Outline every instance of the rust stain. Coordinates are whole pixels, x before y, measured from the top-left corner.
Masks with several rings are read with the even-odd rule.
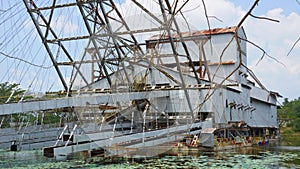
[[[230,33],[234,33],[236,29],[236,26],[232,26],[234,27],[222,28],[216,28],[208,30],[203,30],[191,32],[182,32],[181,35],[183,37],[189,37],[205,35],[212,35],[221,34]],[[169,36],[165,35],[152,35],[148,40],[148,41],[155,40],[165,40],[169,38]],[[171,34],[172,38],[179,38],[179,35],[177,34]]]
[[[235,64],[235,61],[226,61],[222,62],[212,62],[207,64],[210,65],[220,65],[218,64],[223,65],[228,65]]]

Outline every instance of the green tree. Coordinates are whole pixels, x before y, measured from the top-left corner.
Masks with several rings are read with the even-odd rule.
[[[287,105],[289,103],[288,98],[284,98],[283,105]]]
[[[5,83],[0,83],[0,104],[3,104],[9,102],[15,102],[21,99],[26,91],[20,88],[19,89],[19,84],[14,83],[4,82]],[[16,121],[18,114],[13,114],[15,115],[5,115],[0,117],[0,120],[1,128],[10,127],[10,126],[9,122],[14,121]]]
[[[4,83],[0,83],[0,103],[5,103],[9,100],[10,101],[18,101],[23,95],[25,91],[26,90],[22,90],[24,89],[19,88],[19,84],[6,82]]]
[[[300,96],[299,98],[292,101],[288,101],[286,98],[283,104],[284,105],[279,111],[278,109],[279,117],[281,118],[285,118],[290,119],[290,123],[288,125],[292,127],[294,131],[300,131]]]

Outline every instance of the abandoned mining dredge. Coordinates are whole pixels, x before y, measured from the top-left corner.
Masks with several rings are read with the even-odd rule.
[[[2,104],[0,110],[2,114],[7,114],[24,112],[58,110],[72,111],[79,117],[79,121],[64,126],[54,145],[43,149],[45,156],[56,157],[67,156],[74,153],[83,152],[93,155],[114,156],[153,156],[185,146],[218,150],[266,143],[271,139],[278,138],[277,101],[278,93],[269,91],[257,80],[252,71],[247,68],[246,36],[243,27],[234,27],[220,28],[198,31],[183,31],[179,21],[174,15],[174,8],[166,1],[159,1],[160,16],[156,16],[136,1],[132,0],[133,4],[143,12],[146,19],[155,22],[154,26],[145,28],[132,28],[133,24],[126,20],[112,1],[79,1],[67,4],[51,4],[47,6],[40,7],[38,2],[23,0],[36,27],[64,87],[64,91],[47,93],[51,99],[26,102]],[[88,34],[76,37],[60,37],[51,26],[52,12],[63,7],[76,8],[82,16],[83,23]],[[82,39],[85,45],[83,54],[79,57],[73,57],[74,53],[70,52],[66,43],[72,43]],[[62,75],[60,66],[70,66],[73,70],[72,83],[68,86]],[[67,59],[63,61],[53,59],[53,52],[49,47],[61,49]],[[81,87],[73,90],[72,85],[78,81],[85,82]],[[137,38],[141,33],[149,36],[142,41]],[[46,16],[45,11],[51,13]]]

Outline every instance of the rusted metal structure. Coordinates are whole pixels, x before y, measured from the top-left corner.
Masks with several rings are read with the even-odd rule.
[[[177,2],[171,3],[167,0],[154,3],[160,14],[156,15],[137,1],[133,0],[129,2],[139,11],[138,17],[128,19],[123,17],[123,13],[115,2],[111,0],[96,1],[92,0],[77,0],[63,3],[55,0],[47,2],[23,0],[29,14],[39,34],[65,91],[48,93],[53,96],[59,95],[64,97],[40,101],[25,102],[0,105],[2,114],[69,108],[80,117],[80,122],[67,132],[65,127],[54,146],[43,149],[46,156],[64,157],[77,152],[87,152],[91,155],[98,153],[108,156],[114,155],[137,156],[153,156],[171,150],[176,143],[183,141],[187,145],[221,149],[249,143],[277,135],[278,126],[276,108],[276,100],[279,94],[268,90],[262,85],[257,86],[248,77],[249,75],[256,79],[247,67],[246,35],[242,27],[219,28],[200,31],[186,30],[177,14],[185,4]],[[67,34],[59,34],[64,30],[52,24],[63,10],[73,12],[75,22],[85,26],[80,31]],[[132,22],[141,18],[149,23],[144,25],[136,25]],[[62,74],[63,70],[70,73],[69,84]],[[81,86],[74,88],[77,81],[84,82]],[[60,52],[59,56],[54,54]],[[78,51],[78,47],[83,50]]]

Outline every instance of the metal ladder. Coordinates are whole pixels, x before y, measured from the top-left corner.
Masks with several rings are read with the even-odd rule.
[[[77,127],[77,124],[74,125],[76,126],[74,126],[72,131],[65,145],[65,147],[69,144],[70,140],[72,137]]]
[[[68,125],[65,125],[64,129],[63,130],[57,140],[54,146],[58,146],[57,145],[60,139],[61,141],[62,138],[64,133],[68,127]]]
[[[194,135],[194,136],[190,144],[192,146],[198,145],[197,144],[198,138],[198,134]]]

